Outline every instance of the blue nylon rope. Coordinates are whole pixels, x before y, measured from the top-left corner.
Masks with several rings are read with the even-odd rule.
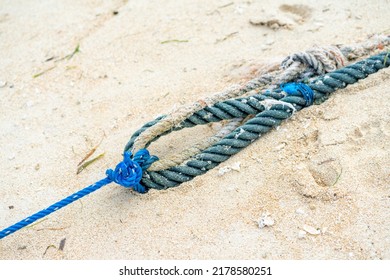
[[[282,90],[288,94],[292,94],[301,93],[306,102],[306,106],[309,106],[313,104],[314,98],[314,93],[312,89],[307,85],[303,83],[284,83],[286,84],[281,84],[280,87]]]
[[[114,170],[109,169],[106,172],[107,177],[73,194],[34,214],[18,222],[11,226],[0,231],[0,239],[1,239],[11,234],[60,209],[74,202],[112,182],[114,182],[126,188],[131,188],[140,193],[145,193],[146,191],[145,187],[140,184],[143,172],[155,161],[159,159],[155,156],[151,156],[147,150],[143,149],[136,153],[131,160],[131,152],[125,152],[123,161],[118,164]]]

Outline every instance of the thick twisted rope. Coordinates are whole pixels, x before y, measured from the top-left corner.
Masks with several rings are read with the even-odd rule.
[[[208,106],[209,107],[218,102],[248,94],[256,90],[259,90],[274,82],[273,89],[284,83],[294,80],[307,80],[308,78],[333,71],[345,65],[347,61],[373,52],[390,44],[390,36],[380,35],[375,35],[363,42],[351,45],[328,46],[322,47],[315,47],[304,52],[296,53],[285,58],[281,64],[281,70],[270,72],[275,67],[269,67],[264,74],[251,80],[241,87],[237,86],[232,87],[224,91],[198,101],[192,104],[177,108],[167,115],[160,117],[158,121],[147,124],[137,131],[133,138],[129,142],[125,148],[126,151],[130,145],[133,152],[143,147],[148,146],[151,141],[155,141],[159,136],[164,135],[173,129],[180,129],[179,123],[197,111]],[[174,155],[170,158],[166,158],[160,162],[154,164],[150,170],[160,170],[170,167],[175,163],[179,164],[197,153],[201,147],[205,147],[215,142],[215,137],[211,137],[202,143],[195,145],[193,149],[189,148],[178,155]],[[234,125],[238,125],[238,120],[243,118],[239,118],[231,124],[227,123],[227,128],[222,128],[225,130],[233,128]]]
[[[182,164],[159,171],[145,171],[141,181],[147,188],[162,189],[174,187],[208,171],[238,152],[258,138],[291,116],[294,111],[298,111],[314,102],[318,104],[324,102],[333,92],[368,76],[390,65],[389,53],[382,53],[319,77],[306,85],[301,83],[297,85],[284,85],[284,91],[280,89],[258,93],[252,96],[223,101],[197,111],[168,132],[163,133],[150,141],[146,146],[167,133],[187,127],[236,118],[244,118],[251,114],[256,116],[233,131],[219,141]],[[126,147],[130,151],[135,138],[140,134],[140,129],[131,138]],[[147,124],[150,127],[159,121],[158,119]]]
[[[166,116],[161,116],[154,121],[147,123],[136,132],[125,147],[127,151],[131,145],[133,152],[143,147],[147,147],[151,142],[156,140],[161,136],[166,134],[173,130],[178,130],[182,128],[181,121],[187,117],[203,104],[203,109],[207,104],[204,102],[195,102],[193,106],[187,106],[176,111]],[[325,69],[334,69],[331,67],[340,67],[344,62],[339,56],[344,55],[338,52],[332,47],[319,48],[324,51],[323,56],[327,55],[332,58],[332,62],[326,65],[324,60],[315,60],[310,61],[303,58],[299,58],[301,54],[306,55],[310,55],[310,49],[309,51],[292,55],[291,57],[299,57],[298,61],[294,61],[290,63],[286,62],[295,59],[288,57],[285,59],[285,67],[282,62],[282,68],[286,68],[281,73],[273,78],[262,80],[270,82],[275,79],[279,81],[275,84],[277,85],[289,81],[293,78],[297,77],[299,73],[304,73],[303,67],[307,66],[309,72],[320,69],[325,73]],[[357,47],[352,47],[347,45],[339,48],[347,55],[353,53],[353,50],[359,50],[359,54],[364,54],[375,49],[379,44],[386,45],[390,43],[389,36],[374,36],[374,40],[372,39],[356,45]],[[165,159],[155,166],[151,166],[151,170],[160,170],[171,166],[172,162],[178,163],[177,157],[174,159]],[[218,95],[227,97],[235,95],[234,90],[230,89],[229,94],[217,94],[208,107],[213,104],[218,100]],[[252,89],[253,84],[253,80],[243,87],[241,95]],[[190,156],[190,153],[183,153],[181,158],[184,159],[184,155]],[[320,68],[315,66],[322,63],[324,66]],[[265,74],[264,77],[271,77],[271,74]],[[221,102],[226,98],[220,98]],[[180,111],[186,111],[180,115]],[[134,142],[139,143],[138,147]],[[318,53],[318,49],[313,51]],[[168,121],[164,122],[167,117]],[[213,141],[207,141],[210,143]]]

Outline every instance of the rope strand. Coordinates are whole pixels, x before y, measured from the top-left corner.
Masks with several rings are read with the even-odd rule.
[[[125,152],[123,156],[124,157],[123,161],[118,164],[114,171],[110,169],[106,171],[107,177],[73,194],[30,216],[1,231],[0,232],[0,239],[1,239],[33,223],[38,220],[49,215],[95,191],[112,182],[114,182],[126,188],[132,188],[136,191],[142,193],[146,191],[144,186],[140,185],[140,179],[141,181],[143,171],[147,169],[154,161],[158,160],[156,156],[151,156],[147,150],[141,149],[131,160],[131,153]]]
[[[45,217],[58,210],[74,202],[91,193],[112,182],[112,180],[107,177],[65,198],[53,204],[47,208],[40,211],[24,219],[5,229],[0,232],[0,239],[1,239],[29,225],[35,222],[40,219]]]

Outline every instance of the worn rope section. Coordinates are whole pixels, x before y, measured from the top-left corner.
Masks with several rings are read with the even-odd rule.
[[[179,124],[179,129],[235,118],[244,118],[250,115],[256,115],[254,117],[213,145],[179,165],[162,170],[145,172],[141,182],[146,188],[164,189],[176,186],[206,172],[240,151],[262,135],[278,125],[284,120],[290,117],[293,113],[313,103],[318,104],[323,102],[335,91],[377,72],[390,64],[389,53],[383,53],[323,75],[315,79],[308,84],[300,83],[282,85],[282,88],[260,92],[251,96],[238,98],[217,103],[212,106],[199,110]],[[178,129],[173,128],[169,133]],[[131,150],[132,145],[126,147]],[[164,133],[158,137],[168,134]],[[153,122],[147,124],[153,125]]]
[[[268,85],[273,84],[272,88],[277,88],[278,86],[293,80],[303,80],[327,73],[344,66],[348,61],[375,51],[390,44],[390,36],[380,35],[374,35],[367,40],[357,44],[319,47],[314,47],[304,52],[296,53],[287,57],[282,61],[280,70],[271,72],[274,67],[269,67],[265,73],[249,81],[243,86],[235,85],[222,92],[213,95],[200,100],[192,104],[176,108],[171,113],[159,117],[155,120],[146,124],[135,133],[124,149],[129,151],[129,147],[132,147],[131,151],[135,152],[143,147],[147,147],[154,141],[173,130],[179,130],[183,128],[180,123],[194,113],[206,107],[210,107],[216,103],[258,91]],[[200,147],[205,147],[215,142],[216,137],[213,137],[195,145],[193,149],[189,148],[178,155],[174,155],[152,165],[150,170],[161,170],[180,163],[194,155],[199,151]],[[238,120],[243,118],[237,118],[235,122],[226,125],[227,129],[239,124]]]
[[[242,125],[243,118],[234,118],[236,119],[229,120],[227,124],[226,124],[214,135],[204,140],[198,142],[192,146],[169,157],[164,158],[159,160],[152,164],[148,171],[156,171],[161,170],[178,165],[182,163],[186,160],[199,153],[210,146],[216,143],[233,131],[239,126]]]
[[[142,193],[146,192],[145,187],[140,184],[142,173],[155,161],[159,159],[155,156],[151,156],[147,150],[139,150],[131,160],[131,153],[125,151],[123,161],[118,164],[114,170],[110,169],[106,171],[107,177],[53,204],[47,208],[40,211],[24,219],[5,229],[0,232],[0,239],[5,237],[27,226],[44,217],[49,215],[58,210],[74,202],[112,182],[114,182],[124,187],[133,189],[138,192]]]

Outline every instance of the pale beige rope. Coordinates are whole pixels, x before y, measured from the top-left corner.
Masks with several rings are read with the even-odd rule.
[[[338,46],[341,51],[348,60],[352,60],[358,58],[371,54],[379,49],[380,51],[384,48],[390,45],[390,35],[376,34],[371,36],[366,40],[362,42],[349,45],[344,45]]]
[[[224,91],[213,95],[197,101],[192,104],[176,108],[163,119],[158,122],[158,123],[142,132],[139,137],[135,140],[134,145],[132,151],[134,152],[145,147],[150,141],[159,135],[170,130],[174,127],[178,125],[187,118],[191,115],[197,111],[221,101],[237,97],[238,93],[237,86],[234,86]]]
[[[183,163],[190,158],[195,155],[200,153],[205,149],[216,143],[233,131],[242,124],[243,118],[236,118],[231,120],[225,125],[214,135],[208,138],[197,143],[191,147],[180,152],[155,162],[148,170],[151,171],[156,171],[166,169]]]

